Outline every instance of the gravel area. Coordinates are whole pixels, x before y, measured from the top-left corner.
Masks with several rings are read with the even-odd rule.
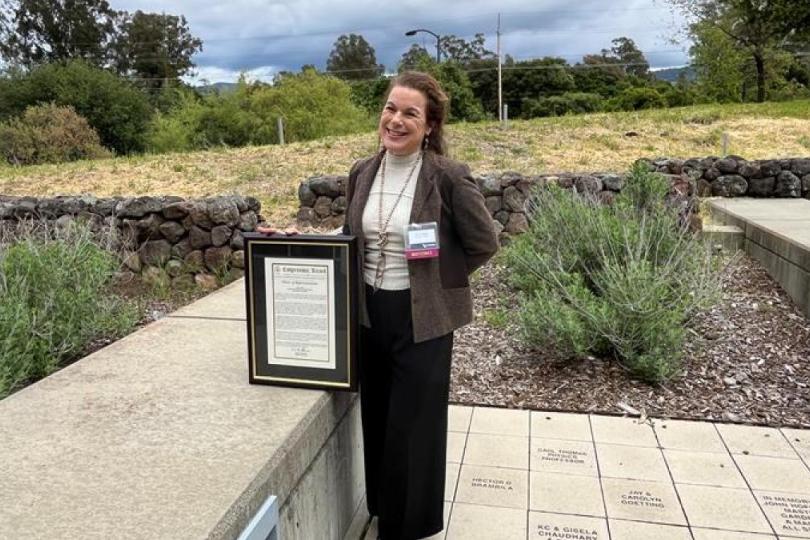
[[[634,379],[615,361],[590,357],[578,359],[563,358],[554,351],[528,348],[521,343],[515,325],[490,325],[488,315],[516,304],[515,296],[498,277],[499,270],[493,263],[481,269],[473,282],[476,316],[475,322],[456,332],[450,398],[453,403],[497,406],[527,409],[588,412],[721,421],[810,428],[810,322],[757,261],[743,254],[726,269],[722,301],[714,308],[689,322],[690,338],[685,346],[682,376],[657,386]]]

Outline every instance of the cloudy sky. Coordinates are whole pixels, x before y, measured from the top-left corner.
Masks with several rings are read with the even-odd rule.
[[[435,51],[435,38],[423,33],[411,38],[404,35],[407,30],[424,27],[440,35],[451,34],[470,40],[476,33],[485,33],[487,49],[496,49],[497,13],[501,12],[502,51],[519,60],[550,55],[562,57],[574,64],[585,54],[609,48],[611,39],[624,35],[634,40],[654,68],[684,65],[688,60],[684,45],[670,42],[683,21],[673,14],[664,0],[581,0],[575,3],[568,0],[503,0],[497,3],[483,0],[406,0],[390,3],[373,0],[191,0],[110,0],[112,8],[130,11],[141,10],[186,16],[192,33],[204,41],[204,51],[195,56],[198,74],[195,81],[234,82],[241,72],[247,72],[251,78],[269,80],[279,70],[298,70],[303,64],[312,64],[323,69],[334,42],[340,34],[361,33],[376,50],[377,61],[393,72],[401,55],[414,43],[424,44],[429,51]]]

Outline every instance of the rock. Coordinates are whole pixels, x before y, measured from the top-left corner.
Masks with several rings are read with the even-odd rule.
[[[727,175],[720,177],[712,183],[712,193],[716,196],[730,197],[741,196],[745,194],[748,188],[748,183],[744,177],[737,175]]]
[[[217,271],[225,269],[229,264],[232,251],[229,246],[223,246],[221,247],[212,247],[205,250],[204,257],[206,267],[213,271]]]
[[[313,208],[305,207],[299,209],[296,218],[299,223],[303,225],[309,224],[313,224],[318,218]]]
[[[141,271],[142,267],[140,256],[137,252],[125,252],[122,257],[122,261],[123,265],[133,272],[138,273]]]
[[[498,235],[499,237],[504,230],[504,225],[502,224],[498,221],[493,219],[493,227],[497,237]]]
[[[66,229],[74,223],[75,219],[72,215],[63,215],[55,220],[55,224],[58,228],[62,229]]]
[[[115,213],[118,218],[138,218],[142,217],[148,213],[161,212],[161,204],[159,200],[153,197],[144,196],[128,199],[124,199],[118,202],[115,208]]]
[[[529,227],[528,221],[525,214],[519,213],[514,213],[510,215],[510,216],[508,221],[505,226],[505,231],[511,234],[522,233],[528,231]]]
[[[110,216],[113,214],[118,203],[122,199],[118,198],[106,198],[102,199],[99,199],[94,206],[94,212],[105,217]]]
[[[192,249],[201,249],[212,245],[212,240],[210,231],[205,230],[195,225],[190,228],[188,238]]]
[[[493,215],[494,219],[498,221],[505,226],[508,222],[510,218],[510,213],[504,210],[503,210],[496,212],[494,216]]]
[[[502,194],[501,184],[499,179],[489,175],[485,175],[474,178],[477,184],[484,197],[494,196]]]
[[[574,184],[576,191],[583,194],[594,195],[603,189],[602,181],[594,176],[578,176],[574,182]]]
[[[141,278],[145,284],[155,287],[167,287],[170,281],[168,275],[162,268],[155,266],[146,266],[141,273]]]
[[[200,250],[190,251],[184,258],[183,261],[186,271],[191,272],[198,272],[204,269],[204,253]]]
[[[740,164],[739,173],[742,176],[748,179],[761,177],[761,171],[759,165],[755,162],[744,162]]]
[[[574,176],[570,175],[560,175],[557,180],[557,185],[564,189],[572,189],[574,185]]]
[[[224,224],[231,227],[236,226],[239,221],[240,213],[234,201],[228,197],[220,197],[210,201],[207,206],[211,221],[215,224]]]
[[[255,212],[257,214],[259,214],[261,210],[261,203],[254,197],[250,196],[246,196],[244,199],[248,206],[248,210]]]
[[[185,258],[186,255],[192,251],[192,247],[188,238],[183,238],[172,247],[171,254],[173,258],[181,259]]]
[[[602,204],[611,205],[614,203],[617,193],[613,191],[609,191],[605,190],[600,192],[596,196],[597,200]]]
[[[703,197],[707,197],[712,195],[712,187],[710,182],[705,179],[701,178],[697,183],[697,192],[698,196]]]
[[[703,174],[703,178],[710,182],[712,182],[721,176],[723,174],[719,170],[713,167],[709,167],[711,168],[706,169]]]
[[[602,176],[602,182],[604,189],[616,192],[620,192],[624,184],[624,179],[622,176],[614,174],[606,174]]]
[[[175,259],[167,261],[165,269],[168,275],[172,277],[176,277],[183,273],[184,269],[184,265],[182,261]]]
[[[208,212],[208,205],[202,201],[195,201],[189,208],[189,214],[187,218],[192,224],[204,229],[209,230],[214,226],[214,224]],[[184,225],[188,229],[192,228],[184,220]]]
[[[299,200],[301,206],[312,207],[317,199],[317,195],[310,188],[307,182],[303,182],[299,184],[298,192],[298,196]]]
[[[219,225],[214,227],[211,231],[211,241],[213,245],[217,247],[221,246],[225,244],[230,240],[233,230],[226,225]]]
[[[485,199],[485,205],[491,215],[493,215],[497,212],[501,210],[503,206],[502,197],[496,196],[490,196]]]
[[[193,203],[189,201],[182,201],[180,202],[171,203],[164,207],[162,211],[163,216],[167,219],[183,219],[188,215],[193,205]]]
[[[246,198],[240,195],[231,195],[230,197],[231,199],[237,207],[238,211],[242,214],[246,212],[250,211],[250,206]]]
[[[320,226],[330,231],[338,228],[342,228],[345,222],[345,215],[338,215],[336,216],[330,216],[321,221]]]
[[[699,181],[703,176],[703,170],[701,169],[688,168],[684,167],[683,173],[691,180],[695,182]]]
[[[669,159],[666,164],[666,169],[669,174],[680,175],[683,171],[684,161],[679,159]]]
[[[345,196],[339,196],[332,201],[331,208],[331,213],[335,215],[340,215],[344,213],[347,207],[347,200]]]
[[[782,170],[782,169],[778,160],[764,160],[758,162],[759,167],[761,176],[766,177],[776,177]]]
[[[810,174],[810,159],[793,159],[791,163],[790,170],[793,174],[800,177],[806,175]]]
[[[258,217],[254,211],[248,210],[240,215],[239,223],[237,225],[238,229],[247,232],[254,232],[258,223]]]
[[[176,243],[185,235],[186,231],[184,227],[179,223],[175,221],[166,221],[160,224],[159,229],[160,234],[171,243]]]
[[[521,174],[513,171],[509,171],[502,173],[499,177],[499,181],[502,189],[508,188],[507,187],[516,185],[520,181],[524,179],[524,178]]]
[[[194,275],[194,281],[198,287],[204,290],[214,290],[218,288],[218,283],[216,277],[210,274],[206,273],[199,273]]]
[[[801,196],[802,188],[801,179],[793,173],[789,171],[782,171],[776,178],[776,185],[775,192],[777,197],[792,197],[796,198]]]
[[[802,192],[806,194],[806,193],[810,192],[810,174],[806,175],[802,178]]]
[[[340,194],[340,184],[339,177],[335,176],[322,176],[318,177],[311,177],[307,182],[309,188],[316,196],[324,196],[332,199],[338,197]]]
[[[764,178],[754,178],[749,180],[748,195],[763,197],[768,197],[773,196],[775,190],[776,178],[772,177],[768,177]]]
[[[314,210],[317,215],[322,218],[328,217],[331,213],[331,208],[332,200],[328,197],[322,196],[318,198],[314,206]]]
[[[513,212],[523,212],[525,208],[526,197],[520,190],[513,186],[508,186],[503,193],[502,203],[504,208]]]
[[[730,157],[726,157],[717,161],[714,166],[717,170],[726,175],[730,175],[737,174],[740,169],[740,163],[736,160]]]
[[[244,269],[244,251],[240,249],[239,251],[235,251],[231,253],[230,263],[233,268]]]
[[[162,266],[170,259],[172,246],[167,240],[157,240],[155,241],[147,241],[139,248],[139,253],[142,263],[147,266]]]
[[[244,238],[243,233],[239,230],[234,230],[233,234],[230,240],[230,247],[234,250],[240,250],[244,249]]]

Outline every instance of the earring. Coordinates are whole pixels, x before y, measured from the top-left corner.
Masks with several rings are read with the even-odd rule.
[[[423,150],[427,150],[429,143],[429,136],[425,136],[424,140],[423,141]]]

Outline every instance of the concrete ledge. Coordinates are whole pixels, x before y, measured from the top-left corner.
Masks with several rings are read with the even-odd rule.
[[[342,538],[363,495],[358,402],[354,394],[248,385],[245,321],[187,317],[183,316],[160,320],[0,402],[0,538],[130,538],[215,539],[236,538],[270,493],[279,497],[282,538]],[[243,286],[240,282],[218,293],[222,305],[231,305],[230,315],[237,314]],[[210,298],[200,306],[190,306],[184,313],[218,313]],[[303,522],[306,536],[296,536],[292,529]]]
[[[709,201],[712,219],[718,222],[739,227],[745,232],[745,251],[758,259],[768,270],[770,274],[784,289],[806,315],[810,317],[810,200],[798,199],[742,199],[717,199]]]
[[[724,251],[734,252],[738,250],[743,250],[745,245],[745,231],[736,225],[705,225],[699,234],[702,238],[713,246],[720,246]]]

